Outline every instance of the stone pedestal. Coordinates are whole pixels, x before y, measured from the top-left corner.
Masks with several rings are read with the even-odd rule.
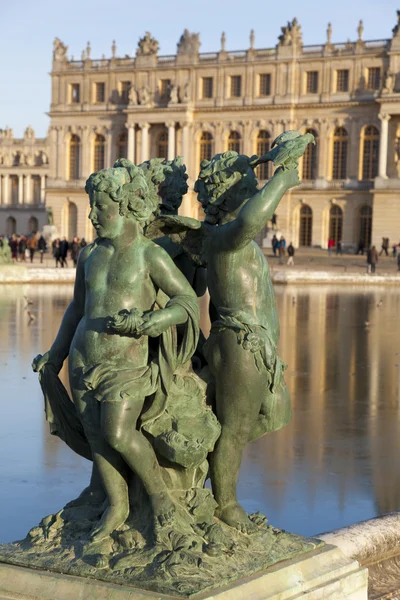
[[[193,600],[296,600],[322,600],[328,598],[335,600],[367,600],[367,569],[360,567],[357,562],[346,557],[337,547],[329,545],[294,559],[281,562],[266,570],[236,581],[223,587],[189,596]],[[96,580],[63,575],[50,572],[28,569],[0,563],[0,600],[75,600],[79,598],[86,600],[176,600],[187,596],[171,596],[103,582]]]

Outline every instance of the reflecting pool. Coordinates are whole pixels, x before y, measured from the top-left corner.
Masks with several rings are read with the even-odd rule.
[[[400,291],[394,287],[377,288],[320,286],[278,286],[276,292],[281,325],[280,355],[288,365],[286,376],[292,399],[293,419],[290,425],[249,445],[245,453],[239,481],[239,499],[250,513],[260,509],[275,526],[301,534],[310,535],[337,528],[400,508],[400,470],[397,462],[400,450],[400,413],[399,394],[400,372]],[[92,464],[76,455],[62,442],[49,434],[44,416],[42,395],[36,374],[32,373],[30,365],[33,357],[49,348],[55,336],[63,313],[72,295],[72,285],[2,285],[0,302],[0,543],[22,538],[46,514],[57,511],[87,485]],[[66,385],[65,366],[60,377]],[[29,321],[28,310],[35,319]]]

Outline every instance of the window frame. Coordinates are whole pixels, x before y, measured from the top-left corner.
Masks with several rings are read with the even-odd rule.
[[[340,93],[344,93],[349,92],[350,74],[350,69],[346,68],[344,69],[337,69],[336,72],[336,81],[335,92]],[[346,74],[345,78],[345,82],[346,84],[345,89],[341,89],[339,85],[340,79],[340,75],[338,74]],[[347,82],[346,80],[346,75],[347,76]]]
[[[273,94],[271,92],[272,90],[272,77],[271,73],[259,73],[258,76],[258,97],[264,98],[269,97]],[[266,87],[267,89],[266,93],[262,93],[261,84],[262,80],[265,76],[266,80],[266,84],[267,83]]]
[[[228,76],[230,77],[229,84],[229,98],[241,98],[242,96],[242,75],[240,74],[237,75],[235,74]],[[239,93],[232,93],[235,92],[235,83],[233,82],[239,83],[239,90],[238,88]]]
[[[319,93],[319,71],[317,70],[311,70],[305,72],[306,77],[305,82],[305,93],[308,95],[314,95]],[[311,91],[311,85],[309,85],[311,82],[311,76],[315,76],[316,83],[315,90],[313,88]]]
[[[105,103],[106,93],[106,85],[104,81],[100,81],[98,82],[94,82],[94,97],[93,99],[95,104],[101,104]],[[101,99],[99,99],[99,92],[100,88],[102,90]]]
[[[81,95],[81,89],[80,91],[81,86],[80,83],[70,83],[69,86],[70,86],[69,95],[69,103],[72,104],[80,104],[81,100],[80,101]],[[75,98],[74,91],[78,91]]]
[[[212,99],[214,96],[214,77],[212,76],[202,76],[201,79],[201,99]],[[207,86],[205,84],[207,80],[211,84],[210,89],[211,87],[211,94],[206,96],[205,91]]]

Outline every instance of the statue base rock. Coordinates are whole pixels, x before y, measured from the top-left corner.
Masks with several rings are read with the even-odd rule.
[[[334,598],[340,600],[367,600],[367,569],[359,567],[358,563],[345,557],[339,549],[333,546],[326,545],[311,552],[306,553],[291,560],[282,561],[267,569],[236,580],[222,587],[219,586],[210,591],[180,595],[146,591],[137,586],[132,587],[126,582],[121,585],[80,577],[64,575],[41,570],[28,569],[0,563],[0,600],[16,599],[21,600],[75,600],[80,597],[89,600],[173,600],[178,597],[191,598],[195,600],[270,600],[294,600],[300,597],[306,600],[319,600],[323,598]],[[218,585],[217,578],[214,585]]]

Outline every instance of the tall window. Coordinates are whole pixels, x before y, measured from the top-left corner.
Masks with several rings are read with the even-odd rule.
[[[371,206],[365,205],[360,208],[360,241],[364,241],[364,246],[368,248],[371,244],[372,224],[372,210]]]
[[[270,134],[266,130],[262,130],[258,132],[256,153],[260,157],[270,151],[271,139]],[[257,175],[260,180],[268,179],[271,175],[271,163],[270,162],[266,163],[262,163],[257,169]]]
[[[14,175],[10,175],[11,191],[11,203],[14,204],[18,204],[18,189],[19,185],[18,176]]]
[[[167,158],[168,152],[168,131],[164,131],[160,133],[160,134],[157,141],[157,157],[160,158]]]
[[[378,67],[368,68],[368,73],[367,86],[368,90],[378,90],[380,89],[381,79],[381,69]]]
[[[28,225],[28,229],[29,233],[37,233],[38,229],[39,229],[38,224],[38,220],[36,217],[32,216],[29,218]]]
[[[271,75],[269,74],[260,74],[259,77],[259,91],[258,95],[262,97],[269,96],[270,96],[271,92]]]
[[[103,135],[97,134],[94,143],[94,171],[98,171],[105,168],[105,139]]]
[[[300,210],[300,220],[299,243],[300,246],[311,246],[312,242],[312,210],[309,206],[304,204]]]
[[[10,216],[10,217],[7,218],[6,225],[6,235],[9,236],[16,233],[16,220],[15,218]]]
[[[349,89],[349,70],[347,69],[339,69],[336,73],[336,91],[339,92],[347,92]]]
[[[169,99],[171,84],[171,80],[169,79],[161,79],[160,82],[160,99],[163,101],[168,101]]]
[[[379,147],[379,131],[373,126],[369,126],[364,129],[363,144],[362,175],[362,179],[366,180],[375,178],[378,173]]]
[[[123,104],[128,104],[129,95],[129,91],[131,86],[131,82],[129,81],[121,81],[119,84],[120,99],[120,103]]]
[[[334,133],[333,140],[333,154],[332,175],[332,179],[345,179],[347,176],[347,161],[348,139],[348,135],[346,130],[342,127],[337,127]]]
[[[70,85],[70,102],[73,103],[79,103],[80,101],[80,84],[74,83]]]
[[[211,77],[203,77],[202,80],[202,98],[204,99],[213,97],[213,78]]]
[[[302,179],[307,180],[312,180],[316,179],[317,173],[317,146],[313,144],[308,144],[308,145],[303,156],[302,173]],[[314,137],[317,143],[317,132],[311,129],[307,129],[305,133],[311,133]]]
[[[239,133],[235,131],[231,131],[228,138],[228,150],[234,151],[238,153],[240,153],[241,140],[241,137]]]
[[[70,139],[69,148],[69,173],[68,180],[74,180],[79,179],[80,173],[80,139],[77,135],[73,134]]]
[[[40,176],[34,176],[32,177],[33,187],[33,203],[35,204],[39,204],[41,199],[41,180]]]
[[[212,160],[213,150],[213,137],[211,133],[207,132],[203,132],[200,139],[200,161],[204,160],[204,159],[208,160]]]
[[[318,71],[308,71],[306,74],[306,93],[318,93],[318,75],[319,75]]]
[[[230,97],[239,97],[242,95],[241,90],[242,78],[240,75],[230,76]]]
[[[336,245],[338,241],[342,241],[343,221],[343,210],[337,205],[333,205],[330,210],[329,227],[329,237],[333,239]]]
[[[103,82],[99,82],[95,83],[95,102],[98,103],[104,103],[105,101],[105,83]]]
[[[127,158],[127,134],[128,133],[124,132],[118,136],[117,145],[118,158]]]

